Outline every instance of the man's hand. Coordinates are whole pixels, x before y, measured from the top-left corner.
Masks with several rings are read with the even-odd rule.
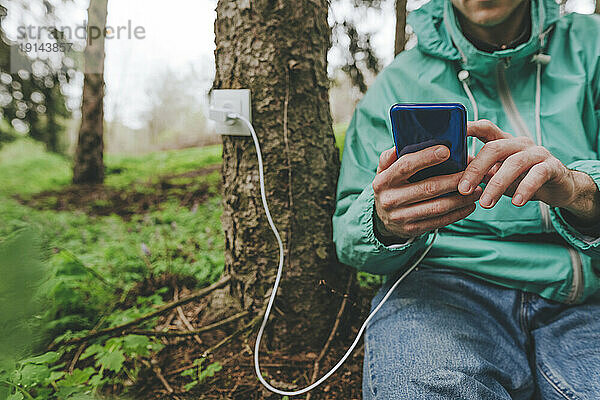
[[[440,145],[435,146],[413,153],[406,154],[398,159],[395,147],[385,151],[381,154],[376,176],[373,181],[373,186],[375,197],[375,210],[384,227],[379,229],[380,234],[387,237],[394,236],[401,238],[407,238],[416,236],[461,220],[470,214],[475,210],[475,203],[483,191],[478,187],[468,195],[463,195],[456,193],[459,180],[463,173],[433,177],[414,183],[408,182],[408,178],[418,171],[441,163],[449,158],[450,153],[447,147]],[[445,194],[450,194],[443,197],[438,197]]]
[[[521,207],[531,200],[540,200],[551,206],[564,208],[578,220],[590,224],[600,219],[600,195],[594,181],[586,174],[568,169],[544,147],[536,145],[531,139],[524,137],[514,137],[502,131],[490,121],[482,120],[468,124],[468,135],[476,137],[486,143],[477,155],[468,165],[460,181],[458,188],[461,194],[468,195],[483,182],[488,182],[478,203],[484,208],[492,208],[498,201],[502,195],[512,196],[512,204]]]

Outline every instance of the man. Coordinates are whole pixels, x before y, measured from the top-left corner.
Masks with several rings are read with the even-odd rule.
[[[440,229],[432,248],[418,268],[405,279],[371,321],[366,332],[363,389],[364,399],[600,399],[600,183],[599,139],[600,129],[600,21],[598,17],[572,14],[559,18],[559,8],[554,0],[433,0],[408,16],[418,38],[418,47],[402,53],[383,71],[358,106],[347,133],[334,220],[334,237],[340,261],[368,272],[390,276],[372,304],[376,306],[399,274],[407,269],[433,239],[433,230]],[[462,173],[408,183],[407,178],[425,167],[444,162],[450,155],[445,146],[436,146],[396,159],[388,114],[391,104],[405,102],[460,102],[467,107],[470,119],[468,134],[479,139],[469,144],[476,155]]]

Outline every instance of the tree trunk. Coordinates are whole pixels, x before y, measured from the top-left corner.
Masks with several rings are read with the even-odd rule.
[[[397,55],[404,50],[406,42],[406,18],[407,12],[406,8],[407,4],[407,0],[396,0],[396,17],[395,40],[395,55]]]
[[[304,346],[321,345],[331,327],[340,299],[333,296],[318,283],[322,280],[342,289],[349,275],[337,264],[332,238],[331,218],[335,205],[335,190],[339,167],[339,152],[335,145],[328,95],[327,54],[330,43],[330,30],[327,22],[328,0],[300,0],[292,2],[285,0],[220,0],[217,5],[216,36],[216,69],[215,88],[247,88],[251,90],[253,123],[263,151],[267,196],[271,213],[284,241],[286,253],[282,283],[275,305],[281,311],[270,325],[285,342]],[[230,298],[243,309],[262,310],[275,278],[278,260],[277,243],[268,225],[260,200],[257,161],[252,139],[247,137],[223,137],[223,227],[225,234],[225,272],[231,276]]]
[[[596,14],[600,14],[600,0],[596,0],[595,7],[595,12]]]
[[[107,0],[90,0],[88,12],[88,40],[84,56],[85,60],[85,72],[82,105],[82,118],[75,158],[73,177],[73,183],[77,184],[92,183],[102,183],[104,179],[103,144],[104,112],[103,108],[104,92],[104,69],[105,47],[104,34],[107,17]]]

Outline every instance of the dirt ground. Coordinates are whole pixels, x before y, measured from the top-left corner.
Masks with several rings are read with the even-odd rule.
[[[253,351],[256,335],[255,331],[247,336],[241,335],[237,338],[211,355],[204,365],[216,362],[222,364],[222,370],[187,393],[184,388],[185,384],[190,382],[190,378],[181,376],[182,371],[193,366],[193,360],[202,357],[203,352],[235,331],[239,325],[234,324],[198,336],[202,344],[191,337],[162,339],[166,346],[158,355],[156,361],[166,382],[162,382],[154,371],[147,370],[134,391],[140,399],[237,399],[241,400],[262,399],[274,400],[283,398],[268,391],[261,386],[255,375],[253,363]],[[290,350],[267,351],[264,346],[261,355],[261,366],[263,373],[271,384],[284,390],[292,390],[304,387],[311,383],[314,362],[317,357],[317,352],[294,352]],[[331,399],[361,399],[363,346],[361,341],[358,347],[342,368],[320,387],[313,391],[310,398],[314,400]],[[347,308],[347,314],[352,315],[351,320],[346,320],[335,337],[327,354],[321,362],[318,377],[321,376],[339,360],[353,340],[366,313],[364,308],[355,304]],[[195,328],[201,326],[196,319],[206,305],[200,302],[188,304],[182,307],[185,316]],[[185,326],[174,311],[171,315],[167,315],[158,322],[159,327],[169,322],[171,330],[186,330]],[[360,297],[367,300],[369,293],[361,293]],[[306,394],[292,399],[307,399]],[[188,289],[184,289],[180,295],[185,296]],[[174,392],[170,394],[167,386]]]
[[[14,196],[20,203],[39,210],[48,209],[58,211],[81,211],[89,215],[105,216],[115,214],[127,220],[136,214],[143,214],[158,207],[169,198],[178,200],[183,207],[193,208],[195,203],[201,203],[209,197],[209,183],[191,180],[183,182],[181,178],[192,178],[209,174],[219,169],[219,164],[194,171],[180,174],[162,176],[155,182],[136,185],[124,190],[112,188],[104,185],[87,185],[71,186],[55,191],[44,191],[27,198],[18,196]]]

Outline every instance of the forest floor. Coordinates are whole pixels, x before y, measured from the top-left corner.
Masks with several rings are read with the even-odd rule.
[[[0,247],[23,228],[33,228],[39,236],[47,274],[44,286],[47,303],[37,317],[43,322],[43,334],[35,337],[27,355],[42,354],[42,358],[28,359],[14,364],[17,372],[0,370],[0,378],[11,375],[14,397],[25,390],[33,399],[76,398],[83,394],[106,398],[173,399],[281,399],[262,389],[254,373],[252,358],[255,330],[249,329],[214,351],[206,359],[203,354],[252,319],[250,315],[242,315],[234,321],[196,335],[155,338],[147,332],[166,331],[179,333],[207,325],[200,320],[205,299],[201,298],[168,310],[126,329],[87,340],[80,339],[95,330],[123,326],[219,281],[223,268],[223,243],[220,222],[220,146],[155,153],[136,157],[106,156],[107,176],[105,184],[100,186],[74,187],[70,185],[70,164],[68,159],[44,152],[39,145],[27,140],[20,140],[0,150]],[[263,374],[288,391],[311,383],[317,353],[284,349],[278,352],[262,350]],[[379,280],[362,274],[360,293],[352,294],[341,325],[329,349],[319,364],[319,377],[340,358],[358,330],[358,325],[368,311],[368,301]],[[361,399],[362,351],[360,347],[340,371],[311,395],[313,399]],[[332,293],[332,302],[344,294]]]

